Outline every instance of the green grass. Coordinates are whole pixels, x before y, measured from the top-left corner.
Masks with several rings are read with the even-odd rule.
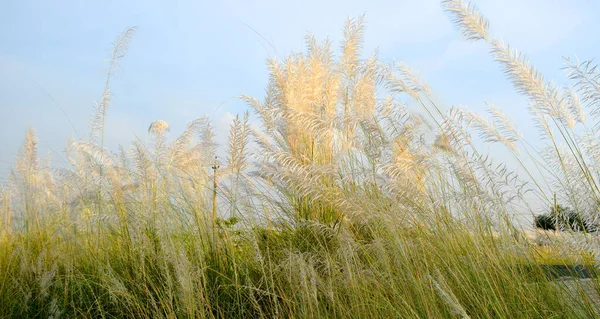
[[[539,270],[521,271],[513,251],[504,247],[521,247],[513,239],[492,237],[486,234],[469,232],[459,224],[449,223],[435,229],[364,225],[334,229],[322,225],[275,232],[257,228],[233,234],[222,231],[215,241],[193,232],[181,232],[159,235],[146,232],[132,243],[121,234],[106,232],[100,241],[83,233],[45,237],[11,236],[0,251],[2,273],[0,314],[4,317],[49,317],[58,312],[67,317],[286,317],[443,318],[465,313],[474,318],[539,318],[558,317],[587,318],[595,316],[583,299],[576,301],[565,298],[558,287]]]

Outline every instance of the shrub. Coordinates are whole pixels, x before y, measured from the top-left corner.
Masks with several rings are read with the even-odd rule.
[[[561,230],[566,230],[590,232],[596,231],[597,227],[596,227],[582,217],[583,216],[570,208],[557,205],[557,207],[551,207],[550,212],[549,213],[536,216],[534,222],[536,228],[547,230],[556,230],[556,227]]]

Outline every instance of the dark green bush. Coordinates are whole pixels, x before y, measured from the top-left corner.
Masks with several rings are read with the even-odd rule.
[[[556,230],[557,225],[560,230],[567,230],[591,232],[596,230],[596,227],[584,219],[581,214],[568,207],[558,205],[555,207],[551,207],[549,213],[536,216],[534,220],[535,228],[547,230]]]

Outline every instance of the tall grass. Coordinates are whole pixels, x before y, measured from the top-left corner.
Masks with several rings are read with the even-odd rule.
[[[338,56],[329,41],[319,43],[312,35],[306,36],[307,52],[268,62],[269,79],[264,100],[243,96],[258,119],[258,125],[251,125],[249,112],[233,121],[223,163],[215,163],[215,134],[207,118],[194,119],[179,137],[169,137],[169,125],[159,120],[149,126],[149,144],[135,139],[131,147],[114,153],[104,147],[104,121],[110,100],[110,80],[119,60],[125,56],[134,29],[127,29],[116,41],[106,85],[96,113],[92,116],[90,139],[69,142],[69,169],[53,169],[38,158],[35,131],[28,131],[14,169],[0,196],[0,317],[82,317],[317,318],[597,318],[595,299],[574,280],[575,289],[548,277],[539,263],[540,249],[510,222],[513,211],[529,206],[524,194],[529,190],[546,199],[555,191],[590,223],[596,223],[598,198],[597,143],[581,105],[589,106],[591,119],[596,120],[599,90],[597,69],[587,62],[567,61],[568,76],[575,83],[565,90],[545,81],[523,56],[489,33],[487,21],[473,6],[450,0],[441,2],[468,39],[488,42],[492,53],[518,91],[531,100],[531,111],[549,147],[542,150],[531,147],[501,110],[489,104],[490,120],[459,107],[446,112],[438,107],[427,86],[405,64],[381,62],[376,53],[362,58],[363,19],[351,19],[347,21]],[[500,143],[521,163],[523,153],[536,165],[524,168],[523,179],[494,162],[473,143],[475,133],[485,143]],[[594,234],[581,234],[556,241],[553,246],[595,258],[600,247]]]

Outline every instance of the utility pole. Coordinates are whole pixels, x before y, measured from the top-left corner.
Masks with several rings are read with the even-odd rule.
[[[217,158],[215,155],[215,161],[213,167],[212,165],[213,173],[213,192],[212,205],[212,209],[213,227],[216,228],[217,224],[217,171],[219,167],[217,160]]]
[[[553,197],[554,201],[554,207],[555,227],[555,231],[559,231],[559,214],[558,210],[557,197],[555,192]]]

